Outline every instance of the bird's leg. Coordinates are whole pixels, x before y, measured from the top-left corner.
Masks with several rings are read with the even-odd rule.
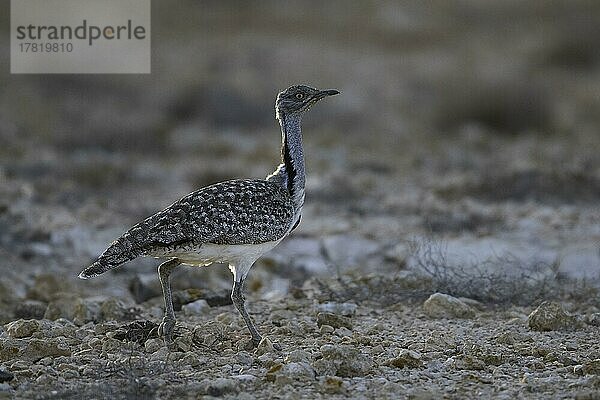
[[[158,270],[159,277],[162,288],[165,305],[165,314],[163,319],[158,328],[158,335],[163,337],[166,345],[171,347],[173,339],[173,333],[175,325],[175,315],[173,307],[172,296],[170,285],[170,273],[182,263],[176,258],[167,261],[159,265]]]
[[[245,298],[243,292],[243,286],[244,280],[236,281],[235,279],[231,295],[232,302],[243,318],[252,337],[252,342],[255,347],[259,344],[262,338],[252,321],[246,310],[245,305]]]

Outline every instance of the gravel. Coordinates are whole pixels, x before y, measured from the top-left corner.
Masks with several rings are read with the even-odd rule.
[[[443,318],[424,318],[428,302],[405,302],[386,306],[363,302],[351,318],[353,328],[319,325],[319,319],[344,316],[313,311],[319,309],[318,290],[309,296],[275,302],[251,301],[251,311],[265,337],[256,349],[248,349],[249,338],[245,325],[232,306],[203,307],[202,314],[179,312],[176,334],[177,351],[170,351],[156,335],[157,318],[152,317],[152,303],[137,307],[139,319],[131,321],[123,320],[123,313],[131,309],[120,301],[108,302],[102,318],[79,325],[65,319],[52,320],[19,319],[4,325],[0,337],[0,359],[7,393],[22,398],[36,398],[40,386],[59,399],[74,391],[82,393],[83,387],[92,387],[98,396],[124,396],[130,392],[139,397],[175,399],[191,391],[197,394],[229,398],[284,396],[300,388],[308,397],[341,396],[375,393],[378,398],[394,398],[403,387],[415,398],[454,396],[467,397],[476,392],[483,396],[518,397],[522,394],[543,392],[552,398],[568,394],[583,394],[600,389],[600,346],[597,340],[597,326],[582,323],[577,329],[563,329],[566,325],[551,325],[559,330],[539,331],[531,329],[531,315],[540,315],[540,310],[554,310],[571,322],[585,319],[576,312],[568,313],[555,304],[542,304],[537,307],[512,307],[500,312],[484,307],[466,320],[462,311],[453,316],[446,311]],[[443,303],[464,309],[464,305],[448,295],[432,297],[452,300]],[[80,298],[78,304],[90,304],[90,298]],[[117,310],[106,320],[106,310]]]

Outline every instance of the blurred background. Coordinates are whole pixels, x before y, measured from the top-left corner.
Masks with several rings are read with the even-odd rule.
[[[525,262],[559,263],[562,275],[597,278],[600,268],[600,45],[600,3],[596,1],[528,1],[446,0],[423,2],[375,1],[181,1],[152,3],[152,73],[148,75],[9,75],[9,34],[0,35],[0,238],[2,320],[15,317],[14,300],[28,298],[46,304],[56,291],[112,295],[140,302],[159,294],[154,260],[137,260],[94,281],[79,282],[75,275],[128,227],[198,187],[230,178],[264,178],[279,162],[280,134],[273,108],[277,92],[297,83],[340,90],[342,94],[319,104],[305,117],[304,130],[307,171],[307,195],[302,224],[289,239],[257,263],[250,276],[250,296],[266,298],[285,296],[292,288],[301,286],[311,276],[390,274],[411,267],[411,240],[427,236],[443,242],[448,262],[476,264],[494,254],[510,254]],[[176,273],[175,287],[230,287],[228,268],[215,266],[209,270],[184,268]],[[6,1],[0,23],[8,32],[9,14]]]

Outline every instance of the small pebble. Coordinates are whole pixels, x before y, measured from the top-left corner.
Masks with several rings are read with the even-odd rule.
[[[455,297],[441,293],[434,293],[423,304],[423,310],[428,317],[433,318],[473,318],[475,315],[475,310],[463,301]]]
[[[188,316],[195,315],[204,315],[211,309],[207,301],[203,299],[200,299],[193,302],[183,305],[182,308],[183,313]]]
[[[344,327],[348,329],[352,329],[353,327],[352,322],[350,318],[335,314],[327,312],[319,312],[317,315],[317,325],[320,327],[324,325],[328,325],[334,328]]]
[[[576,316],[570,314],[564,309],[560,303],[548,301],[544,301],[528,316],[528,325],[532,330],[537,331],[571,330],[577,330],[583,326]]]
[[[14,375],[8,371],[1,369],[0,370],[0,383],[11,381],[13,378],[14,380]]]

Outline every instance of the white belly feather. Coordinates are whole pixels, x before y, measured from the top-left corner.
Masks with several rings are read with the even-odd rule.
[[[184,264],[195,266],[205,266],[214,263],[226,263],[230,264],[251,263],[255,261],[262,255],[276,246],[281,240],[256,244],[224,245],[206,243],[195,249],[183,249],[180,251],[176,250],[167,256],[178,258]]]
[[[264,254],[274,248],[281,241],[281,240],[267,242],[256,244],[224,245],[205,243],[198,247],[190,247],[149,254],[150,256],[158,258],[178,258],[184,264],[194,266],[207,266],[213,263],[227,263],[232,272],[236,281],[244,280],[254,262]]]

